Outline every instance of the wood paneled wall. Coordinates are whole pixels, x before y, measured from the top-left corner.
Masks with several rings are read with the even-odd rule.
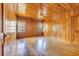
[[[53,39],[53,37],[59,37],[61,40],[63,40],[64,42],[75,43],[78,44],[79,41],[79,38],[78,36],[79,34],[78,31],[74,31],[75,28],[74,23],[77,25],[76,27],[77,27],[77,30],[79,28],[78,25],[79,25],[78,21],[79,22],[78,20],[79,20],[79,18],[78,18],[79,16],[78,17],[79,13],[78,10],[69,10],[69,11],[66,11],[62,13],[59,13],[55,11],[53,12],[52,10],[52,13],[50,11],[45,21],[46,23],[48,23],[48,31],[44,33],[45,34],[45,36],[51,36],[52,38],[51,39]],[[62,25],[62,31],[57,33],[55,33],[52,29],[53,25],[59,24]],[[76,19],[77,19],[77,23],[76,23]],[[52,16],[51,15],[52,15]],[[75,22],[74,21],[75,21]],[[73,23],[74,22],[74,23]]]
[[[73,24],[73,19],[76,20],[74,19],[78,18],[79,13],[78,9],[79,11],[78,6],[78,4],[69,4],[65,3],[67,4],[48,4],[44,5],[47,7],[47,14],[45,18],[45,22],[48,26],[48,27],[47,31],[44,32],[44,36],[59,37],[61,40],[66,41],[71,43],[76,42],[78,42],[79,39],[76,40],[76,38],[73,39],[73,35],[78,38],[78,32],[76,35],[74,30],[73,32],[74,25]],[[18,11],[17,7],[18,9],[17,5],[19,4],[13,4],[16,6],[15,11],[16,12],[12,11],[10,10],[12,9],[6,8],[6,16],[7,18],[5,19],[10,19],[8,18],[12,19],[16,19],[16,15],[14,14],[19,14],[21,17],[22,16],[26,17],[37,18],[37,13],[39,9],[39,4],[26,4],[26,13],[24,14],[20,14],[18,13]],[[53,25],[55,25],[58,24],[62,26],[62,30],[60,33],[60,31],[57,33],[55,33],[52,29]],[[33,20],[28,23],[29,24],[32,23],[30,24],[34,23],[34,19],[31,19]],[[10,4],[6,4],[6,7],[9,7]],[[18,34],[19,37],[24,34],[21,33],[21,35]],[[30,34],[29,32],[29,35],[34,35],[35,37],[35,34]],[[27,33],[26,36],[28,36]],[[32,32],[32,29],[31,30]]]
[[[20,21],[24,21],[25,23],[25,32],[18,32],[17,30],[17,39],[26,38],[26,37],[30,37],[43,36],[43,32],[39,31],[38,28],[38,23],[41,21],[38,21],[38,20],[26,17],[17,17],[17,24],[19,20]],[[18,28],[17,29],[18,31]]]
[[[66,19],[66,27],[65,25],[66,29],[66,32],[65,30],[66,34],[66,39],[65,40],[70,42],[71,43],[79,44],[78,41],[79,43],[79,36],[78,38],[79,32],[78,33],[79,29],[77,32],[77,30],[79,27],[79,26],[76,25],[79,25],[79,22],[78,24],[79,20],[78,16],[79,18],[78,14],[78,10],[72,10],[64,13],[65,15],[64,14],[64,19]],[[76,30],[75,31],[75,29],[76,29]]]
[[[48,8],[48,13],[49,11],[48,15],[49,15],[47,18],[48,20],[45,21],[49,22],[49,20],[51,21],[48,26],[49,26],[50,31],[49,29],[48,32],[44,34],[46,35],[47,34],[48,37],[48,35],[53,37],[54,36],[58,37],[57,36],[62,40],[65,41],[72,43],[72,41],[73,41],[76,39],[73,40],[72,37],[73,36],[72,33],[72,26],[74,26],[70,23],[72,23],[72,18],[74,15],[78,15],[79,13],[77,7],[75,11],[74,8],[71,8],[76,6],[73,6],[71,7],[70,5],[72,4],[68,5],[70,4],[46,4]],[[55,25],[56,24],[61,24],[62,26],[62,30],[63,28],[62,32],[56,33],[52,30],[53,25]],[[51,35],[48,34],[49,32],[50,34]],[[75,5],[74,3],[73,5]],[[52,8],[51,9],[51,7],[52,7]],[[51,12],[51,10],[52,10],[52,11]],[[62,12],[62,10],[63,10],[63,11]],[[52,16],[51,17],[51,15],[52,15]],[[51,39],[52,39],[52,38],[51,37]],[[78,41],[77,40],[77,42],[78,42]]]
[[[61,14],[57,12],[51,12],[53,13],[49,12],[49,14],[46,19],[45,21],[48,25],[48,31],[44,33],[46,37],[47,36],[51,37],[52,40],[54,37],[55,37],[62,40],[63,40],[67,39],[65,38],[66,34],[65,31],[66,33],[66,21],[65,23],[66,20],[64,16],[64,14]],[[53,30],[53,26],[55,25],[59,25],[60,26],[61,24],[62,28],[60,29],[63,31],[55,32]]]

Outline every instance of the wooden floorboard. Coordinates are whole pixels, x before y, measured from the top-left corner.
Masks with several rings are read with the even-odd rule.
[[[63,43],[63,41],[59,42],[58,40],[51,39],[53,38],[50,39],[46,37],[35,37],[31,38],[28,38],[20,39],[16,41],[12,44],[8,45],[5,45],[5,52],[4,50],[5,54],[5,55],[10,56],[79,56],[79,45],[75,45],[71,44]]]

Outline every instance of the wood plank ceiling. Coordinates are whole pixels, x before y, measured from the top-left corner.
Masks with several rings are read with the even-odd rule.
[[[79,4],[77,3],[69,3],[71,4],[67,3],[46,3],[45,6],[47,8],[47,12],[51,12],[52,14],[52,11],[57,12],[61,14],[68,11],[75,10],[79,10]],[[34,17],[37,17],[37,14],[40,7],[39,6],[41,5],[37,4],[31,3],[30,4],[26,4],[26,15]]]

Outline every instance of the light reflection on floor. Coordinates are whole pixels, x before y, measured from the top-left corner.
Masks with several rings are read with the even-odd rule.
[[[36,45],[34,50],[37,52],[37,55],[42,55],[40,56],[45,55],[47,54],[43,53],[44,52],[47,50],[47,45],[48,43],[46,38],[42,37],[41,37],[37,39],[35,45]]]
[[[79,55],[79,45],[75,45],[73,46],[68,44],[62,43],[58,42],[60,41],[56,42],[58,40],[54,39],[56,40],[52,39],[50,39],[46,37],[34,37],[32,38],[27,38],[19,39],[11,44],[9,45],[5,45],[5,49],[4,53],[5,51],[5,56],[10,56],[8,55],[13,56],[45,56],[49,55],[50,56],[55,55],[53,56],[57,55],[60,56],[58,55],[63,55],[61,56],[66,55]]]
[[[25,53],[28,53],[27,49],[28,50],[26,45],[28,44],[22,40],[18,40],[13,43],[9,45],[5,45],[5,47],[4,52],[5,56],[13,56],[11,55],[16,56],[24,56],[25,54],[28,55]]]
[[[47,42],[46,40],[42,38],[42,39],[39,38],[36,43],[36,49],[41,50],[46,50],[46,46]]]
[[[24,52],[28,49],[25,49],[26,45],[23,41],[22,43],[17,44],[17,51],[18,55],[22,55],[26,53]]]

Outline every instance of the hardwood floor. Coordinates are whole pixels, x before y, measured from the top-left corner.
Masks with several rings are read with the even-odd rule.
[[[79,56],[79,45],[68,44],[63,42],[64,41],[59,41],[55,39],[47,37],[34,37],[32,38],[27,38],[19,39],[11,44],[10,45],[6,45],[5,43],[5,55],[8,56]]]

